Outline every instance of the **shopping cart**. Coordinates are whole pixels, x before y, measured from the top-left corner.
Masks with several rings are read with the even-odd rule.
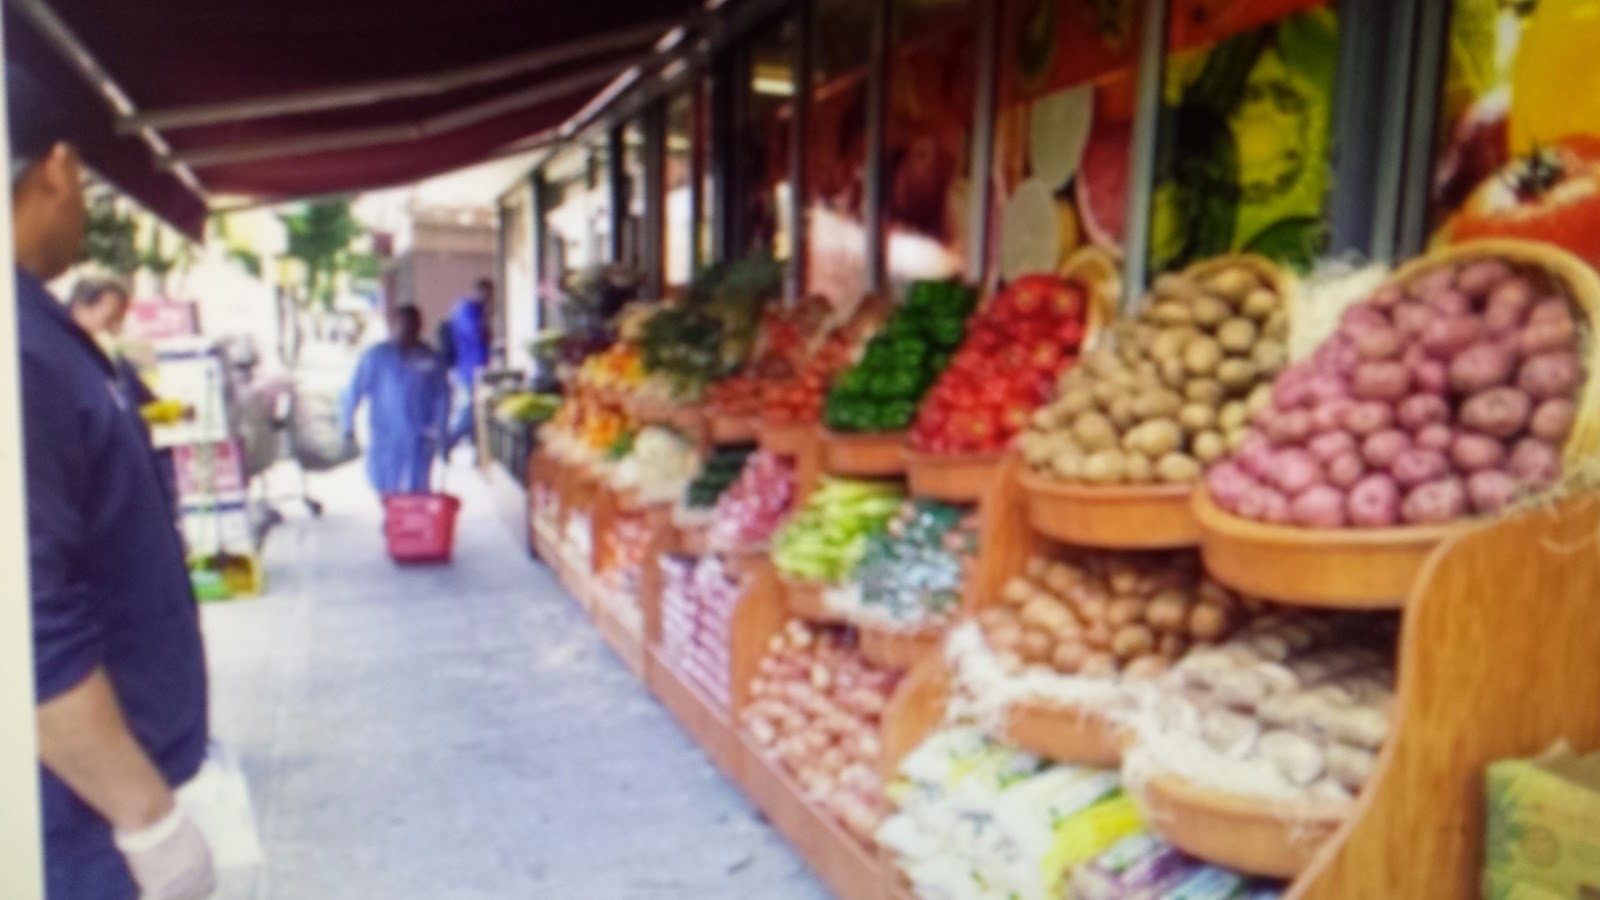
[[[437,492],[391,494],[384,497],[384,532],[389,555],[397,564],[441,564],[450,562],[453,554],[455,528],[461,505],[459,498],[442,490]]]

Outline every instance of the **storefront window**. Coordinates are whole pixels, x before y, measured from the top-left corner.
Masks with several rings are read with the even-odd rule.
[[[807,290],[838,304],[854,303],[866,293],[867,241],[865,226],[865,185],[868,78],[874,17],[879,5],[851,0],[817,0],[812,45],[810,106],[806,144]]]
[[[1137,65],[1141,30],[1136,3],[1103,5],[1045,0],[1010,0],[1002,19],[991,216],[990,273],[1009,279],[1031,273],[1060,271],[1065,267],[1115,271],[1125,238],[1126,193],[1137,88]]]
[[[663,279],[668,290],[682,289],[689,283],[693,268],[694,239],[693,204],[694,103],[692,94],[686,90],[672,94],[667,100],[664,157],[663,238]]]
[[[1250,5],[1229,16],[1187,15],[1173,4],[1151,217],[1151,271],[1176,269],[1197,260],[1232,251],[1256,252],[1297,268],[1308,268],[1327,244],[1327,196],[1331,181],[1331,111],[1338,56],[1338,23],[1333,4],[1324,0],[1281,0]]]
[[[1600,206],[1600,178],[1595,175],[1600,154],[1600,72],[1592,58],[1600,43],[1600,23],[1592,4],[1571,2],[1489,3],[1456,0],[1452,5],[1447,69],[1439,106],[1439,139],[1429,223],[1436,239],[1449,241],[1499,236],[1543,240],[1565,247],[1595,265],[1600,265],[1600,233],[1591,225]]]
[[[793,66],[797,28],[793,16],[786,16],[754,34],[748,52],[745,76],[748,109],[736,163],[740,168],[740,223],[736,256],[756,251],[769,252],[774,258],[787,259],[794,243],[788,228],[791,193],[789,174],[790,135],[793,122],[794,71]]]
[[[883,252],[890,279],[896,283],[961,274],[965,267],[969,203],[973,192],[969,183],[976,74],[975,46],[979,5],[975,0],[893,0],[891,11],[893,30],[884,142]]]
[[[550,209],[546,216],[548,276],[555,284],[569,284],[574,275],[595,267],[609,260],[610,193],[604,177],[605,157],[604,143],[585,143],[571,146],[557,153],[545,166],[545,175],[551,191]]]

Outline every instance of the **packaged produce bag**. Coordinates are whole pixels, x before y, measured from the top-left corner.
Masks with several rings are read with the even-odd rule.
[[[1543,900],[1556,897],[1577,900],[1600,900],[1600,752],[1579,755],[1563,741],[1541,756],[1528,759],[1503,760],[1490,765],[1487,772],[1487,822],[1485,896],[1491,900]]]

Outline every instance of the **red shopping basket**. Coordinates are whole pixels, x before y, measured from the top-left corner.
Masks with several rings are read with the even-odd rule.
[[[384,530],[389,554],[397,563],[448,563],[452,557],[455,527],[461,503],[457,497],[443,493],[390,494],[384,498],[385,517]]]

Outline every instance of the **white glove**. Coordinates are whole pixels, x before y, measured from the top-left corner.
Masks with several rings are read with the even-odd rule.
[[[135,881],[141,891],[141,900],[204,900],[212,895],[216,887],[215,873],[210,848],[196,824],[177,806],[159,822],[134,832],[118,832],[114,834],[115,844],[124,857]]]

